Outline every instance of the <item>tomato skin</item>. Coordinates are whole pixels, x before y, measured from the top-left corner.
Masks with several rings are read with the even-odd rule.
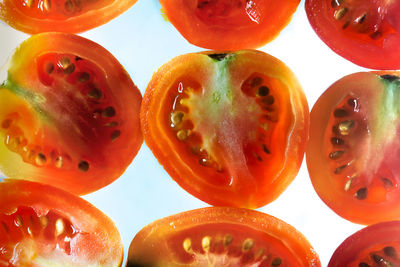
[[[36,3],[36,1],[8,0],[0,2],[0,20],[2,20],[17,30],[32,34],[55,31],[57,32],[76,33],[82,32],[99,26],[104,24],[116,17],[127,10],[137,2],[137,0],[109,0],[83,1],[66,0],[65,7],[60,1],[40,0]]]
[[[292,16],[300,2],[299,0],[272,1],[264,0],[255,0],[247,1],[237,0],[233,1],[219,0],[212,1],[192,0],[159,0],[162,7],[162,11],[167,15],[168,19],[189,43],[205,48],[219,50],[229,50],[250,49],[260,47],[273,40],[285,26],[289,23]]]
[[[0,88],[2,106],[0,110],[0,169],[9,178],[31,180],[53,185],[75,194],[84,194],[100,189],[120,177],[140,149],[143,139],[140,128],[139,114],[141,101],[141,94],[125,70],[111,54],[98,44],[76,35],[61,33],[47,33],[34,36],[22,43],[10,60],[7,79]],[[67,61],[68,68],[63,69],[63,61]]]
[[[329,262],[327,267],[354,266],[370,266],[368,265],[358,265],[362,262],[368,264],[371,266],[397,266],[399,263],[398,254],[398,250],[400,247],[400,221],[392,221],[388,222],[384,222],[368,226],[355,233],[342,242],[342,244],[336,249]]]
[[[282,62],[271,56],[259,51],[245,50],[236,52],[207,52],[183,55],[176,58],[165,64],[155,73],[146,90],[141,109],[141,124],[146,143],[164,168],[180,186],[196,197],[212,205],[246,207],[253,208],[262,206],[276,199],[295,177],[301,164],[308,135],[308,106],[303,92],[295,76]],[[258,97],[245,91],[250,80],[262,81],[270,87],[266,97]],[[175,126],[171,125],[170,115],[177,113],[186,114],[181,125]],[[182,132],[186,126],[190,129],[187,139],[181,140],[179,127],[183,124]],[[274,104],[266,103],[271,99]]]
[[[400,194],[398,180],[400,171],[397,165],[399,144],[397,140],[400,114],[398,109],[399,77],[399,72],[363,72],[349,75],[342,78],[329,87],[318,99],[311,111],[310,138],[306,153],[307,166],[313,186],[320,197],[330,208],[343,218],[359,224],[371,224],[383,221],[395,220],[400,218]]]
[[[400,69],[400,53],[397,48],[400,43],[399,23],[397,18],[400,11],[399,1],[352,1],[343,3],[345,1],[315,0],[307,0],[305,3],[305,8],[309,22],[316,33],[326,45],[327,45],[336,53],[346,59],[360,66],[372,69],[387,70]],[[332,6],[336,3],[342,3],[337,7]]]
[[[13,266],[29,266],[23,263],[38,264],[34,266],[42,266],[39,261],[43,263],[47,262],[64,266],[92,266],[96,265],[105,266],[121,266],[123,253],[122,241],[119,233],[111,219],[86,201],[74,195],[48,185],[20,180],[4,180],[0,185],[0,217],[2,224],[0,231],[0,247],[2,247],[2,254],[0,254],[0,265],[9,263]],[[52,220],[51,216],[63,219],[65,225],[61,229],[52,223],[58,224]],[[44,222],[37,231],[33,231],[35,221]],[[6,218],[12,216],[18,217],[18,224],[14,224]],[[67,249],[71,251],[69,254],[64,252],[61,246],[64,242],[68,243]],[[25,217],[24,210],[31,213],[31,217]],[[23,247],[31,241],[36,245]],[[23,258],[31,253],[35,256],[31,258]],[[22,246],[22,251],[16,250],[17,246]],[[73,232],[68,232],[69,226],[72,226]],[[6,257],[13,255],[12,259]],[[61,240],[57,237],[66,238]]]
[[[304,236],[294,228],[286,223],[272,216],[257,211],[238,208],[216,207],[210,207],[185,212],[170,216],[156,221],[143,228],[132,240],[129,250],[127,266],[203,266],[200,261],[202,257],[212,260],[216,260],[216,266],[222,266],[220,260],[225,257],[224,264],[233,264],[234,260],[249,260],[246,264],[257,263],[263,266],[272,260],[273,256],[281,258],[283,266],[321,266],[318,256]],[[245,262],[236,262],[236,267]],[[280,250],[281,255],[274,254]],[[257,251],[261,253],[257,259]],[[270,254],[263,257],[263,253]],[[240,246],[244,245],[243,251]],[[238,251],[235,246],[239,246]],[[286,253],[286,257],[282,256]]]

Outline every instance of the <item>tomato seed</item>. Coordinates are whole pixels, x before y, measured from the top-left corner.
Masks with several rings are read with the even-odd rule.
[[[381,263],[385,261],[381,256],[376,254],[372,254],[371,257],[375,263]]]
[[[116,113],[115,109],[111,106],[110,106],[106,108],[105,109],[102,114],[103,117],[112,117],[116,115]]]
[[[74,8],[74,5],[72,1],[71,0],[67,0],[64,5],[64,6],[67,11],[68,12],[72,12]]]
[[[111,136],[111,140],[113,141],[118,138],[121,134],[121,131],[120,130],[116,130],[112,132],[110,138]]]
[[[45,165],[46,161],[46,156],[42,153],[38,153],[35,158],[35,163],[40,166],[41,166]]]
[[[381,38],[382,37],[382,33],[377,31],[369,35],[371,39],[372,39],[376,40]]]
[[[118,126],[118,122],[114,121],[112,122],[110,122],[103,125],[106,127],[114,127]]]
[[[181,123],[184,116],[184,113],[179,111],[175,111],[171,113],[170,119],[172,124],[171,127],[174,127],[180,124]]]
[[[398,256],[395,248],[391,246],[388,246],[384,248],[383,251],[384,252],[386,256],[393,258],[397,258],[397,256]]]
[[[247,252],[248,251],[254,247],[254,240],[250,238],[249,238],[245,240],[242,245],[242,250],[243,252]]]
[[[83,72],[79,74],[78,81],[81,82],[85,82],[89,80],[90,78],[90,74],[86,72]]]
[[[221,61],[226,58],[229,54],[223,53],[218,53],[214,54],[208,54],[209,57],[218,61]]]
[[[186,252],[191,252],[192,250],[192,242],[190,238],[186,238],[183,242],[183,247]]]
[[[188,135],[189,135],[189,131],[185,129],[181,130],[179,130],[176,135],[179,140],[182,141],[186,139],[187,139]]]
[[[43,216],[39,218],[40,223],[42,227],[42,228],[46,228],[48,225],[49,220],[47,216]]]
[[[335,8],[341,5],[344,1],[345,0],[332,0],[331,3],[332,8]]]
[[[357,18],[355,20],[356,23],[361,24],[365,21],[367,14],[365,13],[363,14]]]
[[[338,167],[334,170],[334,174],[339,174],[350,164],[348,163],[343,165],[342,165]]]
[[[358,266],[361,267],[372,267],[370,265],[364,262],[361,262],[361,264],[360,262]]]
[[[393,187],[393,183],[390,179],[386,178],[382,178],[382,182],[383,182],[385,188],[391,188]]]
[[[55,235],[58,236],[64,233],[65,227],[65,225],[63,219],[57,219],[55,225]]]
[[[69,58],[67,57],[65,57],[61,59],[60,62],[60,66],[64,69],[66,69],[70,64],[71,63]]]
[[[354,124],[355,124],[353,120],[348,120],[341,122],[338,126],[338,128],[340,132],[341,135],[349,135],[350,131],[354,126]]]
[[[81,161],[78,165],[79,170],[83,172],[87,172],[89,169],[89,163],[86,161]]]
[[[334,117],[340,118],[345,117],[349,115],[347,111],[347,110],[340,108],[336,109],[334,111]]]
[[[201,244],[204,251],[207,252],[210,250],[211,244],[211,238],[210,236],[206,236],[202,238],[202,240]]]
[[[268,95],[270,91],[268,87],[266,86],[261,86],[258,88],[257,95],[257,96],[262,97],[266,96]]]
[[[88,96],[91,98],[97,99],[101,99],[103,96],[103,95],[102,91],[96,88],[92,89],[90,92],[89,90]]]
[[[45,67],[45,72],[48,74],[52,74],[54,70],[54,64],[52,62],[48,62]]]
[[[387,75],[381,75],[380,77],[390,82],[393,82],[399,80],[400,78],[399,76],[386,74]]]
[[[336,20],[340,20],[341,19],[345,16],[348,11],[348,8],[342,8],[340,9],[336,11],[335,10],[334,16]]]
[[[65,74],[72,74],[75,70],[75,65],[73,64],[69,64],[71,65],[67,65],[69,66],[65,68],[64,71]]]
[[[63,159],[60,155],[59,157],[57,157],[55,161],[55,165],[57,168],[61,168],[63,165]]]
[[[254,77],[250,82],[250,86],[252,87],[256,87],[261,85],[263,81],[264,80],[260,77]]]
[[[2,123],[2,128],[6,129],[10,127],[11,126],[12,120],[8,119],[5,119]]]
[[[44,0],[43,3],[43,5],[46,11],[50,11],[51,7],[51,1],[49,0]]]
[[[274,97],[271,95],[270,95],[266,96],[266,97],[262,99],[262,103],[266,105],[272,105],[275,101]]]
[[[271,266],[280,266],[282,263],[282,259],[278,257],[274,258],[271,264]]]
[[[343,150],[340,150],[332,152],[329,154],[329,158],[330,158],[335,160],[340,158],[344,153],[344,151]]]
[[[350,179],[345,183],[344,190],[347,191],[351,188],[351,187],[353,180],[354,179]]]
[[[14,220],[14,222],[15,226],[20,227],[24,226],[23,225],[23,220],[21,216],[19,215],[17,215]]]
[[[334,145],[342,145],[344,144],[344,140],[339,138],[334,137],[332,138],[331,139],[331,143]]]
[[[1,224],[3,228],[6,233],[9,233],[9,229],[6,223],[2,221]]]
[[[356,192],[355,197],[360,200],[363,200],[367,198],[368,192],[367,188],[363,187],[365,188],[361,188]]]
[[[270,150],[269,150],[265,144],[263,144],[262,147],[263,147],[263,151],[267,154],[271,154]]]
[[[225,235],[224,238],[224,244],[225,246],[229,246],[233,241],[233,236],[228,234],[229,235]]]

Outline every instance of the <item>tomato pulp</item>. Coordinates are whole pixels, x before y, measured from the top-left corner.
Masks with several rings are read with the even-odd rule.
[[[212,49],[233,50],[255,48],[262,46],[276,37],[283,28],[289,23],[292,16],[300,2],[299,0],[283,0],[279,1],[267,0],[160,0],[163,11],[171,22],[184,37],[188,42],[201,47]]]
[[[335,83],[323,93],[314,106],[311,113],[310,139],[306,154],[307,164],[311,179],[315,189],[325,203],[341,216],[351,221],[362,224],[368,224],[400,218],[400,190],[399,186],[400,172],[398,161],[400,156],[400,144],[398,138],[400,127],[400,111],[399,107],[400,91],[400,77],[398,72],[365,72],[348,75]]]
[[[7,180],[0,183],[0,266],[75,266],[79,267],[96,266],[116,267],[121,266],[123,251],[121,237],[113,222],[100,211],[84,200],[76,196],[53,187],[32,182],[17,180]]]
[[[75,0],[4,0],[0,2],[0,19],[16,29],[28,33],[32,34],[44,32],[56,31],[61,32],[76,33],[88,30],[106,23],[130,8],[138,0],[93,0],[89,1]]]
[[[158,220],[146,226],[133,239],[129,249],[127,267],[140,266],[219,266],[268,266],[315,267],[321,266],[318,256],[304,236],[293,227],[274,217],[260,212],[246,209],[234,208],[212,207],[185,212]]]
[[[84,38],[70,34],[56,33],[46,33],[31,37],[18,48],[10,61],[7,80],[0,86],[0,170],[9,178],[34,180],[53,185],[77,194],[89,193],[110,183],[119,177],[131,162],[142,144],[139,115],[141,100],[141,95],[124,69],[112,55],[102,47]]]
[[[278,197],[296,176],[304,155],[309,123],[308,106],[303,92],[293,73],[281,62],[275,58],[262,52],[249,50],[234,52],[207,52],[184,55],[177,57],[160,68],[153,77],[146,90],[141,111],[141,122],[146,143],[170,175],[186,190],[200,199],[214,205],[234,206],[255,208],[262,206]]]

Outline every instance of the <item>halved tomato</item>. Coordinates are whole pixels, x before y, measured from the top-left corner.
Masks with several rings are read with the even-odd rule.
[[[290,21],[292,16],[301,0],[282,0],[278,1],[270,0],[159,0],[162,6],[162,10],[166,15],[170,21],[188,42],[198,46],[210,49],[214,49],[233,50],[255,48],[262,46],[275,38],[279,33]]]
[[[61,32],[76,33],[88,30],[106,23],[130,8],[138,0],[92,0],[88,1],[78,0],[4,0],[0,2],[0,19],[16,29],[31,34],[54,31]]]
[[[391,267],[400,266],[400,221],[392,221],[390,222],[384,222],[369,226],[357,232],[346,239],[335,251],[327,267],[377,267],[384,266]]]
[[[146,90],[141,110],[141,121],[146,143],[170,175],[187,191],[200,199],[213,205],[248,207],[253,208],[262,206],[278,197],[296,176],[302,161],[308,136],[309,119],[308,106],[303,92],[293,73],[281,62],[275,58],[262,52],[249,50],[234,52],[208,52],[188,54],[177,57],[166,64],[155,73]]]
[[[139,115],[141,100],[141,95],[124,69],[110,53],[96,43],[75,35],[59,33],[47,33],[31,37],[18,48],[9,63],[8,78],[0,87],[0,170],[9,178],[34,180],[53,185],[77,194],[84,194],[98,189],[110,183],[119,177],[131,162],[142,144]]]
[[[362,224],[368,224],[400,218],[400,167],[398,163],[400,159],[400,141],[398,137],[400,132],[400,75],[396,72],[364,72],[346,76],[335,83],[323,93],[314,106],[311,113],[310,139],[306,154],[307,164],[311,179],[316,191],[325,203],[341,216],[351,221]]]
[[[0,185],[0,266],[74,266],[78,267],[99,266],[107,266],[112,267],[121,266],[123,251],[121,237],[113,222],[105,215],[89,203],[78,197],[50,186],[21,180],[4,180]]]
[[[321,39],[334,51],[341,56],[354,63],[361,66],[374,69],[400,69],[400,52],[398,48],[400,45],[400,0],[306,0],[305,7],[310,24]]]
[[[318,256],[304,236],[293,227],[282,221],[272,216],[256,211],[238,208],[211,207],[185,212],[158,220],[146,226],[133,239],[129,249],[127,267],[142,266],[161,266],[165,267],[180,266],[266,266],[314,267],[321,266]]]

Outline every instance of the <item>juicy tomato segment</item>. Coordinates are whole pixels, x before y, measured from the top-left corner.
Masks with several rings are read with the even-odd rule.
[[[120,14],[130,8],[137,0],[93,0],[89,1],[73,0],[19,0],[15,1],[9,0],[5,0],[0,3],[0,19],[17,29],[29,33],[36,33],[48,31],[60,31],[74,33],[84,31],[102,25]]]
[[[209,266],[211,263],[216,266],[321,266],[318,257],[306,239],[292,227],[273,217],[259,212],[235,208],[205,208],[175,215],[156,221],[142,229],[134,238],[129,249],[127,266]]]
[[[400,240],[399,236],[400,232],[400,221],[393,221],[391,222],[384,222],[369,226],[357,232],[346,239],[335,251],[327,267],[338,267],[342,266],[355,267],[390,266],[398,266],[400,263]]]
[[[300,1],[298,0],[275,1],[261,0],[199,0],[160,0],[163,11],[171,22],[184,37],[192,44],[206,48],[213,49],[222,49],[235,50],[249,48],[255,48],[263,45],[275,38],[284,27],[288,24]]]
[[[397,51],[396,47],[400,44],[400,31],[398,15],[400,11],[400,1],[386,1],[382,0],[378,1],[346,0],[307,0],[305,5],[309,21],[316,32],[325,43],[338,54],[358,65],[365,67],[377,69],[396,69],[400,67],[399,61],[400,55]]]
[[[399,218],[400,214],[400,208],[398,202],[400,198],[399,185],[399,178],[400,170],[396,163],[399,156],[400,146],[398,139],[400,110],[396,102],[400,93],[400,78],[397,73],[359,73],[347,76],[331,86],[318,100],[311,113],[311,126],[310,143],[307,153],[307,163],[312,181],[317,192],[328,205],[341,216],[352,221],[365,224]]]
[[[112,221],[102,213],[87,202],[75,196],[52,187],[25,181],[18,181],[6,180],[0,184],[0,203],[2,203],[0,210],[0,266],[7,266],[87,266],[120,266],[123,252],[121,238]]]
[[[66,34],[43,34],[30,39],[22,45],[11,60],[7,79],[0,88],[2,106],[0,110],[0,135],[3,140],[0,146],[0,168],[7,177],[30,179],[53,184],[79,194],[87,193],[102,187],[119,177],[139,150],[142,140],[139,122],[139,112],[141,97],[140,93],[122,67],[106,50],[83,38]],[[94,55],[86,49],[97,50],[98,55]],[[57,44],[56,48],[49,48],[53,43]],[[103,58],[99,59],[100,54]]]
[[[301,163],[308,126],[307,104],[302,91],[292,73],[280,62],[266,54],[254,51],[243,51],[235,53],[204,53],[183,55],[164,65],[153,77],[145,94],[141,112],[142,125],[147,143],[162,165],[181,186],[197,197],[212,204],[257,207],[272,201],[282,192],[295,176]]]

